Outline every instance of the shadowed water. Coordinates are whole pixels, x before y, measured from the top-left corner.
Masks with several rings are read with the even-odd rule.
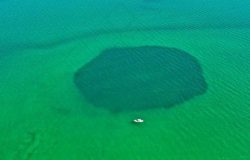
[[[101,54],[78,70],[75,74],[74,80],[76,85],[87,100],[95,106],[104,108],[113,112],[132,111],[142,110],[163,107],[168,108],[184,102],[196,96],[204,93],[207,89],[207,85],[203,76],[201,67],[197,59],[186,52],[179,49],[155,46],[141,46],[143,47],[113,48],[104,50]]]

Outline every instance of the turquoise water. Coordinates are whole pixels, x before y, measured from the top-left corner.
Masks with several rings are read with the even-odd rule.
[[[250,2],[246,0],[239,1],[233,0],[227,1],[203,0],[205,1],[136,0],[127,2],[122,0],[113,1],[109,0],[102,1],[88,0],[70,2],[64,1],[35,1],[1,0],[0,5],[0,105],[1,109],[0,116],[0,159],[7,160],[82,159],[136,159],[211,160],[250,160],[250,120],[249,116],[250,110]],[[166,109],[158,106],[145,110],[132,110],[125,112],[113,113],[103,107],[97,107],[82,94],[74,83],[75,73],[81,68],[92,62],[106,50],[112,48],[129,48],[143,46],[159,46],[169,48],[175,48],[184,51],[197,60],[202,69],[203,77],[207,84],[206,92],[189,100]],[[141,116],[145,121],[144,125],[134,126],[130,121]],[[98,81],[105,83],[105,79],[98,77]],[[112,108],[114,103],[109,99]]]
[[[159,0],[153,1],[135,0],[128,2],[121,0],[114,1],[110,0],[101,1],[97,0],[86,0],[82,1],[78,0],[73,2],[65,1],[32,1],[26,0],[22,1],[14,0],[11,1],[3,0],[0,6],[1,13],[0,14],[1,23],[0,28],[4,31],[0,33],[2,50],[8,50],[23,49],[31,47],[38,48],[48,47],[87,37],[105,33],[124,32],[132,30],[138,31],[147,29],[148,30],[161,29],[166,30],[202,28],[248,28],[250,23],[249,4],[249,0],[243,0],[239,2],[238,0],[232,0],[228,1],[224,0],[219,2],[214,0],[208,1],[200,1],[196,0],[190,1],[186,0],[174,1],[169,1]]]

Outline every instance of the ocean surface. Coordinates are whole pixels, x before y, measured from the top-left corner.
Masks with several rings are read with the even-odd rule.
[[[73,1],[39,0],[0,0],[0,160],[159,160],[250,160],[250,0],[245,0],[132,0],[128,1],[120,0],[77,0]],[[141,118],[145,120],[144,124],[136,125],[131,122],[136,118]]]

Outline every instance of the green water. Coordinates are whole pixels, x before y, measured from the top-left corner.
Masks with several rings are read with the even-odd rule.
[[[99,159],[108,160],[114,159],[163,160],[250,160],[250,37],[250,6],[248,0],[238,1],[194,1],[190,2],[185,0],[177,1],[150,0],[132,1],[92,1],[88,0],[71,2],[63,1],[14,1],[2,0],[0,4],[0,108],[0,160],[36,160],[77,159],[95,160]],[[208,86],[206,93],[169,109],[159,108],[147,110],[125,112],[114,114],[102,108],[94,106],[83,98],[74,83],[74,75],[77,70],[95,58],[105,49],[117,47],[137,47],[146,45],[172,47],[186,51],[198,60],[203,70],[203,75]],[[136,126],[130,123],[135,117],[142,117],[145,121],[144,125]]]

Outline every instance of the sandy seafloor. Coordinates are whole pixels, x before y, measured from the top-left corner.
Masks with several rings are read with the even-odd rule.
[[[10,51],[4,49],[0,58],[0,145],[0,160],[55,160],[59,159],[110,160],[114,159],[163,160],[250,160],[250,27],[224,27],[209,28],[144,30],[134,30],[110,33],[110,32],[76,39],[65,43],[44,47],[17,48]],[[76,70],[98,55],[105,48],[120,47],[142,46],[144,45],[156,45],[179,48],[186,51],[198,59],[203,69],[204,76],[208,85],[208,89],[206,93],[182,104],[167,109],[159,108],[145,111],[125,112],[115,114],[101,108],[97,108],[86,102],[73,83],[73,76]],[[130,120],[139,116],[145,119],[145,124],[138,126],[132,125]]]

